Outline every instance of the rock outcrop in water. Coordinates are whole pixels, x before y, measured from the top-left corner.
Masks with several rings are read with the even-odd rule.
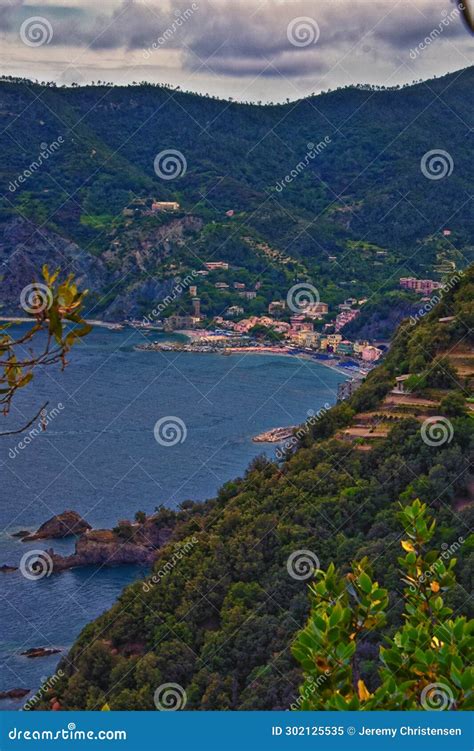
[[[93,529],[75,512],[69,511],[54,517],[40,527],[37,532],[23,539],[23,541],[52,538],[61,538],[82,531],[76,542],[74,554],[66,556],[58,555],[52,548],[44,552],[41,556],[47,561],[50,573],[57,573],[71,568],[87,566],[136,565],[151,566],[159,549],[170,539],[176,521],[173,512],[160,512],[149,517],[144,514],[142,519],[136,522],[120,521],[115,529]],[[18,567],[5,564],[0,567],[0,572],[8,573],[16,571]]]
[[[0,700],[5,699],[20,699],[24,697],[29,693],[31,689],[19,688],[16,688],[4,691],[0,691]]]
[[[37,531],[22,538],[23,543],[41,539],[59,539],[73,535],[79,535],[93,528],[76,511],[68,510],[60,514],[54,516],[39,527]]]
[[[136,565],[151,566],[159,549],[169,540],[173,528],[162,524],[158,517],[150,516],[141,523],[120,522],[114,530],[88,530],[77,539],[74,553],[68,556],[64,556],[57,554],[51,549],[46,552],[52,561],[52,572],[57,573],[71,568],[87,566]]]
[[[35,658],[48,656],[59,653],[62,651],[56,648],[36,647],[35,648],[31,648],[25,651],[21,652],[21,655],[31,659]]]
[[[281,427],[272,429],[256,436],[251,439],[255,442],[267,442],[271,443],[280,442],[286,440],[292,436],[296,430],[297,430],[298,426],[292,426],[288,427]]]
[[[0,573],[12,573],[17,570],[17,567],[16,566],[12,566],[7,564],[2,564],[4,565],[0,566]]]

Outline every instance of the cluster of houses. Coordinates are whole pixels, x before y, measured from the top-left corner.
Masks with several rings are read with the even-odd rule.
[[[215,324],[221,329],[229,331],[242,336],[250,333],[255,326],[262,326],[284,336],[285,343],[300,348],[317,352],[330,353],[345,357],[354,357],[368,363],[376,362],[383,354],[382,350],[372,345],[367,341],[360,341],[352,342],[343,338],[339,332],[329,333],[321,333],[314,330],[313,322],[307,320],[307,316],[302,314],[296,314],[290,317],[290,323],[276,320],[270,316],[252,316],[236,321],[229,320],[219,316],[214,319]]]
[[[322,322],[328,313],[328,305],[322,301],[310,302],[298,313],[291,315],[289,320],[280,320],[287,312],[287,303],[282,300],[274,300],[268,304],[268,315],[254,315],[245,317],[244,307],[238,305],[231,305],[224,314],[215,318],[214,323],[221,334],[247,338],[255,327],[262,327],[279,334],[286,345],[316,352],[329,353],[342,357],[352,357],[367,363],[376,362],[384,352],[367,341],[348,341],[339,331],[359,314],[361,305],[367,301],[350,298],[338,306],[338,313],[334,321],[323,324],[322,331],[315,331],[315,321]],[[164,329],[167,331],[198,328],[202,322],[200,303],[196,286],[192,285],[189,290],[192,300],[192,313],[188,315],[171,315],[164,320]],[[205,263],[205,273],[228,270],[229,266],[228,262],[214,261]],[[250,299],[256,295],[256,290],[247,290],[244,283],[233,282],[233,289],[241,296]],[[219,289],[229,289],[231,285],[218,281],[214,286]]]
[[[400,286],[405,289],[427,296],[431,296],[434,291],[443,287],[443,283],[428,279],[417,279],[413,277],[402,277],[400,280]]]

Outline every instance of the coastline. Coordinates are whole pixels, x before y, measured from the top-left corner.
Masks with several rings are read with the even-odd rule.
[[[349,378],[351,374],[364,377],[368,374],[360,368],[344,368],[340,363],[341,361],[334,357],[330,360],[320,359],[308,352],[300,352],[294,351],[294,348],[286,346],[279,349],[273,347],[263,346],[251,346],[247,347],[232,347],[226,348],[226,355],[241,354],[249,354],[288,357],[306,360],[321,365]],[[171,332],[172,333],[184,336],[193,343],[197,343],[201,339],[209,336],[208,332],[198,330],[182,329]],[[87,323],[94,326],[104,328],[112,331],[122,329],[124,324],[113,322],[103,321],[92,319],[85,319]],[[34,319],[30,317],[8,316],[0,316],[0,322],[21,323],[33,323]]]
[[[233,395],[239,386],[239,380],[232,373],[253,360],[236,356],[229,364],[222,358],[190,358],[181,368],[185,374],[189,371],[203,373],[203,385],[208,383],[206,373],[218,369],[219,376],[225,375],[224,383],[233,378],[234,386],[219,390],[219,397],[215,399],[217,419],[207,423],[198,407],[190,417],[187,411],[185,417],[190,438],[206,424],[215,432],[216,438],[208,443],[223,446],[222,462],[219,466],[219,477],[205,472],[200,485],[193,484],[193,497],[203,505],[206,499],[214,497],[223,483],[244,472],[256,455],[263,451],[273,457],[279,443],[253,442],[253,434],[267,431],[277,425],[284,425],[285,418],[275,417],[275,405],[270,399],[267,408],[260,413],[254,427],[248,420],[249,411],[244,409],[236,416]],[[148,358],[143,368],[142,358],[134,357],[129,348],[123,353],[121,374],[116,377],[116,361],[109,357],[110,347],[116,344],[114,331],[110,338],[106,332],[102,335],[89,363],[90,353],[81,348],[77,356],[81,361],[78,368],[71,367],[68,374],[75,388],[82,384],[84,377],[83,367],[90,368],[95,374],[97,351],[104,370],[95,378],[90,378],[87,389],[78,391],[79,405],[72,403],[66,418],[70,424],[49,440],[43,441],[54,459],[56,452],[51,443],[55,442],[62,448],[75,446],[96,420],[107,425],[116,413],[114,398],[107,398],[107,410],[98,403],[98,413],[82,408],[92,400],[97,404],[102,391],[103,379],[112,384],[110,394],[123,382],[123,393],[129,395],[132,388],[142,392],[141,373],[146,370],[145,378],[155,385],[153,403],[176,404],[173,394],[187,390],[186,383],[177,385],[172,373],[168,379],[155,379],[155,357]],[[51,546],[57,555],[67,559],[63,578],[59,576],[62,561],[50,555],[58,571],[58,577],[48,588],[36,587],[32,605],[41,615],[57,611],[57,594],[67,590],[73,595],[84,583],[84,596],[90,616],[84,622],[78,617],[76,625],[81,629],[94,620],[105,610],[110,609],[128,584],[147,575],[142,566],[125,563],[108,568],[102,564],[111,554],[104,543],[96,541],[89,552],[80,546],[79,554],[95,554],[96,567],[90,570],[70,565],[79,562],[74,556],[73,540],[53,543],[42,543],[38,546],[47,550]],[[164,483],[159,500],[173,508],[174,504],[189,497],[189,490],[179,488],[185,484],[189,470],[180,459],[168,458],[174,452],[163,447],[167,462],[164,470],[156,460],[156,441],[149,441],[149,417],[148,394],[144,394],[139,401],[142,426],[137,436],[138,449],[150,474],[139,473],[145,478],[138,491],[151,500],[145,511],[151,513],[155,505],[156,486],[154,478]],[[291,374],[290,383],[285,388],[285,404],[294,418],[287,421],[302,424],[306,418],[305,394],[315,410],[328,396],[321,379],[333,382],[343,380],[327,374],[326,378],[310,376],[310,368],[292,366],[289,360],[281,360],[278,368],[269,362],[264,368],[272,371],[275,389]],[[13,619],[8,632],[9,645],[1,655],[3,661],[18,660],[18,673],[21,677],[20,685],[31,687],[33,692],[41,686],[41,674],[55,674],[60,655],[52,655],[37,661],[15,656],[25,641],[24,649],[39,645],[38,641],[25,637],[21,625]],[[125,482],[113,491],[113,503],[104,503],[99,520],[90,521],[98,528],[114,529],[119,519],[128,519],[130,512],[143,505],[138,496],[130,502],[130,491]],[[89,506],[87,493],[78,490],[83,484],[83,477],[72,471],[67,474],[67,505],[71,504],[82,515],[87,516]],[[78,637],[75,626],[71,641],[67,613],[60,618],[54,632],[45,631],[45,646],[64,645],[65,653]],[[260,368],[249,368],[248,378],[253,387],[246,390],[246,403],[256,409],[267,395],[268,382],[263,383]],[[100,450],[117,478],[123,473],[117,453],[108,433],[104,433],[88,456],[94,456]],[[19,570],[1,579],[5,590],[24,593],[26,599],[33,588]],[[18,567],[22,552],[20,539],[7,536],[0,563],[12,561]],[[12,472],[7,473],[12,478],[5,491],[23,514],[24,498],[23,486],[19,486]],[[18,523],[25,529],[35,530],[45,520],[41,513],[32,520],[28,514]],[[91,481],[100,488],[101,463],[91,461]],[[198,455],[204,462],[211,452],[200,448],[204,443],[200,436],[196,442]],[[0,690],[15,688],[6,675]],[[48,470],[39,464],[37,472],[47,480]],[[134,554],[141,552],[124,547],[121,552]],[[38,450],[40,437],[27,452]],[[129,334],[127,328],[118,339],[118,343]],[[155,339],[163,342],[167,336],[160,333]],[[170,406],[164,413],[175,414],[175,408]],[[128,438],[122,437],[124,447],[128,451]],[[316,393],[317,406],[312,402],[311,393]],[[28,469],[25,478],[36,475]],[[14,701],[8,699],[8,707],[13,709]],[[108,478],[104,478],[103,487],[108,488]],[[239,437],[237,441],[230,440],[237,432]],[[142,342],[142,337],[138,334],[133,339]],[[25,699],[16,703],[15,708],[24,703]],[[2,526],[7,527],[8,513]],[[191,385],[187,393],[195,393]],[[280,353],[272,351],[272,357]],[[262,365],[254,359],[254,365]],[[50,389],[56,389],[53,382]]]
[[[336,358],[329,360],[320,359],[309,353],[303,352],[295,352],[293,347],[282,347],[280,350],[272,347],[250,347],[229,347],[226,351],[228,355],[237,354],[256,354],[295,358],[302,359],[318,364],[322,365],[349,378],[351,377],[351,373],[361,375],[365,377],[366,374],[359,368],[345,368],[339,364],[341,362]],[[196,330],[178,330],[172,333],[184,335],[194,343],[198,342],[205,335]]]

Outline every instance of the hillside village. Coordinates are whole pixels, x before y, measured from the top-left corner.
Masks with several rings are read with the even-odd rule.
[[[247,304],[256,298],[261,285],[258,281],[250,287],[247,283],[233,280],[232,266],[227,262],[218,260],[204,263],[204,268],[194,273],[192,282],[179,297],[179,311],[158,320],[151,318],[141,321],[133,321],[132,324],[143,330],[156,329],[171,333],[185,331],[191,338],[191,344],[157,342],[138,345],[140,349],[174,350],[229,353],[250,348],[268,351],[272,350],[293,354],[308,354],[320,359],[336,360],[336,364],[364,375],[382,358],[388,342],[351,339],[344,335],[344,328],[359,316],[368,298],[349,297],[335,307],[317,299],[317,290],[307,283],[310,298],[295,305],[289,290],[287,299],[276,299],[268,302],[266,314],[252,314]],[[443,283],[434,280],[403,277],[399,280],[400,287],[419,297],[420,305],[431,306],[431,295],[444,288]],[[208,316],[203,308],[200,293],[200,285],[211,286],[229,300],[229,294],[242,300],[226,306],[220,315]],[[347,398],[352,394],[354,386],[350,383],[342,386],[340,398]],[[175,210],[167,207],[166,212]]]

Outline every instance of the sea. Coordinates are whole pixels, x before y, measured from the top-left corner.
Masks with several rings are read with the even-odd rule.
[[[35,431],[37,420],[23,434],[0,436],[0,565],[17,566],[28,551],[51,549],[63,554],[73,553],[75,538],[24,543],[11,535],[20,530],[34,530],[54,515],[72,508],[96,528],[111,528],[124,519],[133,519],[138,509],[149,514],[162,504],[173,509],[186,499],[201,500],[213,497],[224,482],[243,474],[251,459],[262,453],[275,459],[276,444],[253,443],[252,437],[271,428],[300,424],[337,400],[337,386],[346,376],[321,364],[290,356],[251,354],[230,355],[144,351],[134,349],[144,341],[173,339],[177,336],[153,333],[145,338],[142,332],[128,327],[114,332],[98,326],[71,351],[65,370],[56,365],[41,369],[32,382],[16,394],[9,417],[0,416],[0,433],[24,426],[46,401],[47,429]],[[18,571],[0,574],[0,692],[15,688],[28,688],[31,696],[55,669],[84,626],[111,606],[126,585],[147,573],[138,566],[80,568],[32,579]],[[33,647],[59,648],[59,654],[31,659],[21,653]],[[0,701],[0,709],[20,709],[29,698]],[[13,332],[25,331],[25,326],[15,326]]]

